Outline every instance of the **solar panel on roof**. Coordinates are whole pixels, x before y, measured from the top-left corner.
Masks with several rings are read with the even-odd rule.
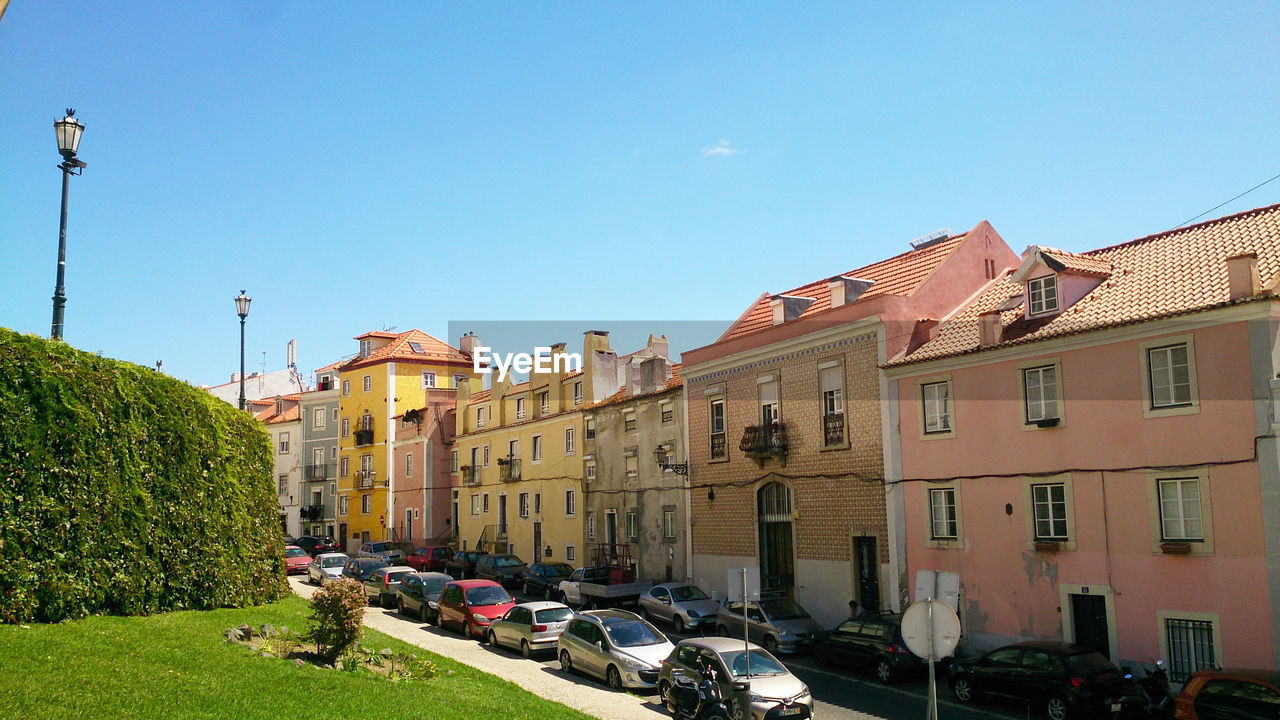
[[[418,342],[412,342],[412,340],[409,344],[413,352],[421,354],[424,354],[423,348],[421,346]]]

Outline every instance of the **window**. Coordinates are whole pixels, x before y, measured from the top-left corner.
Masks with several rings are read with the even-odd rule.
[[[923,407],[922,412],[925,434],[933,434],[950,433],[952,429],[950,402],[950,381],[925,383],[921,385]]]
[[[345,379],[342,382],[342,395],[347,397],[350,393],[350,384],[349,380]]]
[[[526,417],[525,398],[515,398],[515,414],[516,420],[524,420]]]
[[[472,494],[470,497],[471,515],[476,516],[480,514],[480,496],[477,494]]]
[[[288,490],[288,474],[283,474],[278,476],[278,495],[285,495]]]
[[[576,547],[571,544],[565,546],[565,554],[566,562],[570,563],[574,563],[576,560]]]
[[[1174,682],[1185,682],[1194,671],[1218,666],[1215,638],[1215,624],[1212,618],[1196,619],[1173,617],[1164,617],[1164,643],[1169,661],[1170,680]],[[1200,690],[1200,696],[1212,695],[1219,691],[1230,691],[1230,689],[1207,684]],[[1223,680],[1215,682],[1229,683],[1233,681]],[[1276,707],[1272,707],[1271,715],[1275,714]]]
[[[549,391],[544,391],[539,394],[540,415],[546,415],[550,413],[549,402]]]
[[[565,454],[574,454],[576,449],[575,446],[575,429],[573,426],[565,427]]]
[[[366,411],[360,418],[360,425],[362,430],[368,431],[373,429],[373,419],[371,414]]]
[[[662,522],[664,540],[674,540],[676,537],[676,508],[672,506],[663,507]]]
[[[1178,344],[1151,348],[1147,349],[1150,409],[1190,406],[1193,402],[1188,347],[1184,342]]]
[[[1035,540],[1054,541],[1065,541],[1068,536],[1068,527],[1066,511],[1066,485],[1061,483],[1035,484],[1031,486],[1034,524],[1034,536]]]
[[[459,472],[459,452],[456,450],[452,450],[450,454],[450,466],[451,472]]]
[[[490,497],[488,493],[484,493],[482,496],[482,507],[483,513],[489,513],[490,509]]]
[[[483,457],[483,461],[482,463],[484,467],[488,467],[490,464],[490,444],[485,444],[482,449]]]
[[[509,445],[508,458],[513,459],[519,459],[519,439],[514,439],[509,441]]]
[[[624,430],[628,432],[636,431],[637,427],[637,422],[636,413],[633,411],[627,411],[624,415]]]
[[[770,425],[778,422],[780,414],[779,405],[779,394],[778,382],[773,375],[767,375],[757,379],[759,392],[760,414],[760,421],[762,426]]]
[[[523,492],[518,494],[518,509],[519,517],[524,518],[529,518],[529,492]]]
[[[467,376],[459,374],[453,376],[454,384],[454,388],[460,388],[465,384],[467,380]]]
[[[591,439],[595,437],[595,425],[593,417],[587,417],[585,420],[585,436],[587,439]]]
[[[627,536],[630,540],[634,541],[638,539],[638,515],[636,510],[629,510],[626,514],[626,530]]]
[[[359,356],[362,358],[367,357],[370,355],[372,347],[372,343],[371,339],[361,339],[359,345]]]
[[[485,425],[485,418],[484,407],[478,407],[476,410],[476,428],[483,428]]]
[[[335,407],[331,409],[331,421],[337,422],[339,418],[339,408]]]
[[[340,461],[340,471],[339,473],[340,477],[346,477],[349,473],[349,457],[342,457]]]
[[[629,450],[625,457],[625,472],[628,477],[635,477],[638,472],[638,455],[636,450]]]
[[[710,401],[709,410],[710,452],[710,460],[720,460],[727,459],[727,447],[725,421],[725,407],[723,398],[718,398]]]
[[[365,493],[361,495],[361,511],[363,514],[367,514],[371,512],[371,494]]]
[[[661,420],[662,423],[670,423],[674,421],[674,405],[670,402],[665,402],[660,404]]]
[[[1026,423],[1030,424],[1059,419],[1057,369],[1055,365],[1050,365],[1023,369],[1023,377]]]
[[[1158,481],[1158,489],[1161,526],[1161,539],[1170,541],[1203,541],[1204,535],[1200,497],[1200,482],[1198,477],[1162,479]]]
[[[585,476],[587,480],[592,480],[596,478],[597,468],[596,463],[593,459],[592,461],[587,461],[584,466]]]
[[[541,492],[535,492],[533,496],[533,510],[534,514],[541,515]]]
[[[532,438],[532,444],[531,457],[532,461],[537,462],[541,461],[542,457],[542,435],[534,435]]]
[[[842,366],[836,361],[829,361],[837,364],[820,368],[821,403],[823,415],[824,447],[842,446],[845,441],[845,432],[842,377]]]
[[[1032,279],[1028,281],[1029,315],[1034,316],[1049,313],[1056,312],[1059,308],[1056,276],[1050,275]]]
[[[348,437],[350,434],[350,418],[342,418],[341,425],[341,433],[343,437]]]
[[[287,432],[282,432],[279,436],[278,447],[279,454],[285,454],[289,453],[290,443],[290,434]]]
[[[324,429],[326,422],[326,411],[322,408],[317,408],[313,410],[313,429]]]
[[[329,457],[330,460],[336,460],[338,456],[338,448],[335,444],[335,446],[330,446],[330,450]]]
[[[372,387],[372,379],[370,375],[365,375],[363,378],[363,391],[367,392],[371,391]]]
[[[567,490],[565,493],[565,514],[571,516],[576,514],[576,494],[574,490]]]
[[[597,532],[596,512],[588,512],[586,515],[586,521],[587,537],[590,539],[595,539]]]
[[[410,452],[405,454],[405,477],[413,477],[413,453]]]
[[[349,497],[345,495],[341,495],[339,498],[339,503],[338,514],[344,516],[348,515],[349,505]]]
[[[432,372],[422,372],[422,386],[424,389],[436,387],[436,373]]]
[[[931,538],[937,540],[952,540],[958,538],[958,529],[956,515],[955,492],[954,488],[929,489],[931,526]]]
[[[583,389],[581,381],[575,381],[573,384],[573,405],[576,406],[581,404],[583,400]]]

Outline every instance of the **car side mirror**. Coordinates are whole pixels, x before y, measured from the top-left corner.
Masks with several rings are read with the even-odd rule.
[[[668,598],[665,597],[660,599],[660,602],[665,605],[669,605],[673,602]]]
[[[598,650],[602,651],[604,650],[604,646],[603,641],[596,641],[595,645]]]
[[[734,692],[739,693],[748,692],[748,687],[747,683],[741,681],[732,683],[732,688]]]

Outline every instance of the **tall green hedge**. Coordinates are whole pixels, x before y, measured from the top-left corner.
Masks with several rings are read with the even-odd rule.
[[[198,389],[147,368],[78,351],[65,344],[0,329],[0,620],[49,622],[99,613],[134,615],[168,610],[244,606],[274,600],[284,595],[283,549],[273,486],[270,441],[263,427],[248,415]]]

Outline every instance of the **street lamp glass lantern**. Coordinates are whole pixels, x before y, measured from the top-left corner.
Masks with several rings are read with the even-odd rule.
[[[67,114],[63,119],[54,122],[59,152],[66,158],[70,158],[76,155],[84,127],[74,116],[74,109],[68,109]]]
[[[238,316],[242,319],[246,318],[248,314],[251,301],[251,298],[245,295],[245,291],[241,290],[240,295],[235,298],[236,307]]]
[[[654,450],[654,459],[658,465],[665,465],[667,460],[667,453],[665,447],[659,444]]]

